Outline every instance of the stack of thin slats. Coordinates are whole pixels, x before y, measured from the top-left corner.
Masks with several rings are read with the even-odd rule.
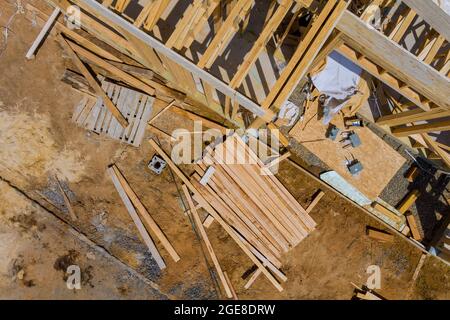
[[[255,250],[274,266],[281,268],[280,255],[294,247],[314,229],[316,224],[304,209],[273,174],[268,170],[257,156],[244,142],[238,135],[227,137],[226,141],[211,149],[205,155],[196,165],[196,173],[192,174],[191,181],[201,194],[225,221],[238,232],[243,239]],[[205,186],[200,183],[201,178],[210,165],[216,169]]]

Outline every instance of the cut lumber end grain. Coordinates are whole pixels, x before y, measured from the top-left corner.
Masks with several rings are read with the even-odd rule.
[[[367,227],[366,230],[367,235],[371,238],[379,241],[384,242],[393,243],[394,241],[394,237],[392,234],[376,229],[371,227]]]

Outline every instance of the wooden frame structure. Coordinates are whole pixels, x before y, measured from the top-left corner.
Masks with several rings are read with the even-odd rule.
[[[374,1],[385,5],[380,5],[381,9],[390,9],[389,13],[381,23],[382,30],[377,30],[349,12],[344,14],[337,27],[340,32],[344,43],[337,47],[337,51],[366,71],[402,98],[390,98],[394,106],[390,108],[392,113],[381,115],[375,122],[394,136],[400,138],[412,146],[426,149],[424,156],[434,154],[448,166],[450,166],[449,147],[436,141],[428,133],[450,130],[448,118],[450,114],[450,101],[449,96],[450,88],[449,73],[450,69],[449,38],[448,30],[444,27],[450,25],[450,17],[432,1],[423,1],[405,0],[401,5],[393,6],[394,1]],[[428,26],[420,37],[416,36],[419,40],[411,46],[414,50],[407,50],[405,43],[408,30],[413,30],[418,21],[425,22]]]
[[[238,90],[253,66],[288,14],[294,12],[297,17],[300,11],[318,7],[317,2],[312,0],[282,0],[272,5],[264,28],[251,49],[245,56],[232,80],[228,83],[214,76],[208,71],[246,20],[255,2],[254,0],[236,0],[227,15],[214,32],[206,51],[202,53],[201,58],[195,63],[179,52],[188,48],[192,45],[196,33],[207,24],[209,18],[216,14],[218,8],[222,8],[220,1],[192,1],[176,25],[174,30],[165,43],[157,39],[152,32],[164,12],[168,9],[171,2],[166,0],[149,1],[133,22],[124,13],[132,1],[104,1],[103,5],[93,0],[48,0],[65,13],[72,4],[81,7],[82,28],[119,51],[152,70],[165,79],[167,86],[186,95],[184,101],[188,104],[208,107],[229,120],[234,121],[240,106],[248,110],[263,123],[270,123],[275,117],[276,110],[287,100],[299,81],[307,72],[312,60],[318,53],[347,7],[348,0],[331,0],[320,8],[320,13],[310,27],[307,36],[302,42],[261,105],[253,101]],[[223,104],[216,96],[223,95]],[[156,92],[161,91],[161,88],[154,88]],[[168,94],[166,89],[159,93]],[[289,30],[280,30],[285,34]],[[98,17],[98,21],[91,16]]]

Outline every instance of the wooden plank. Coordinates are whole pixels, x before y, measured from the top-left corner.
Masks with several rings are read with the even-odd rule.
[[[306,211],[308,214],[312,211],[322,198],[325,194],[321,189],[317,195],[316,195],[311,203],[306,209]]]
[[[408,211],[405,215],[407,219],[407,221],[411,231],[411,233],[414,239],[420,242],[421,240],[422,242],[423,238],[419,229],[419,227],[416,218],[413,213],[409,212]]]
[[[199,231],[207,249],[211,259],[215,267],[219,278],[225,291],[227,297],[232,299],[233,294],[231,289],[218,260],[211,243],[204,228],[190,194],[188,189],[185,184],[182,187],[182,189],[188,202],[190,212],[193,216],[196,226]]]
[[[416,281],[425,262],[427,257],[428,257],[428,254],[422,254],[416,267],[413,275],[412,280],[414,282]]]
[[[375,201],[372,205],[373,210],[374,209],[385,216],[389,219],[396,223],[400,223],[402,221],[401,217],[397,215],[393,212],[387,208],[376,202]]]
[[[181,179],[192,192],[197,195],[201,205],[205,208],[235,241],[237,244],[252,261],[260,268],[261,268],[264,274],[271,283],[281,292],[283,289],[277,280],[273,276],[238,237],[234,230],[224,221],[220,215],[218,215],[208,202],[200,195],[197,189],[177,166],[173,162],[170,158],[161,148],[154,140],[149,140],[151,145],[158,153],[168,164],[172,169],[177,176]]]
[[[422,95],[408,86],[404,85],[394,76],[389,73],[381,67],[351,48],[346,44],[344,44],[337,48],[338,52],[360,67],[373,76],[377,78],[382,82],[395,91],[409,100],[414,104],[426,111],[428,111],[433,107],[431,103]]]
[[[264,50],[267,43],[270,39],[281,23],[288,12],[292,5],[292,0],[282,0],[279,6],[273,15],[267,23],[250,50],[246,55],[243,62],[242,62],[230,83],[231,88],[238,88],[242,83],[249,72],[252,66],[258,59],[262,51]]]
[[[269,243],[254,223],[253,225],[247,216],[243,215],[239,215],[239,209],[238,211],[228,205],[232,205],[232,201],[224,196],[223,200],[216,192],[217,189],[213,189],[209,186],[203,187],[198,182],[200,179],[198,175],[194,175],[192,182],[202,194],[207,201],[213,206],[226,222],[241,233],[251,245],[259,251],[272,263],[277,266],[281,266],[281,263],[276,255],[277,251],[269,246]]]
[[[347,11],[339,21],[337,28],[343,33],[346,43],[404,83],[413,88],[442,108],[450,109],[450,103],[447,92],[450,92],[450,83],[449,79],[441,75],[437,70],[417,59],[417,57],[366,24],[353,14]]]
[[[233,24],[236,23],[236,19],[239,19],[239,16],[243,10],[247,7],[249,3],[253,3],[253,0],[238,0],[231,11],[210,43],[207,49],[203,54],[197,65],[200,68],[210,67],[213,63],[218,54],[227,43],[230,38],[230,32],[233,28]]]
[[[366,231],[367,231],[367,234],[370,238],[383,242],[393,243],[394,241],[394,237],[393,235],[380,230],[375,229],[370,227],[368,227]]]
[[[89,83],[89,84],[94,90],[98,96],[100,96],[108,109],[121,126],[125,128],[128,126],[128,122],[118,109],[113,103],[103,90],[94,77],[80,59],[74,51],[72,47],[72,44],[61,36],[59,36],[60,40],[65,46],[74,63],[79,70],[83,75]]]
[[[342,0],[338,0],[338,3],[320,30],[317,34],[309,47],[291,75],[288,82],[284,86],[273,103],[276,108],[280,108],[289,97],[302,78],[306,75],[310,67],[326,41],[333,31],[335,27],[345,13],[350,1]]]
[[[36,51],[43,41],[54,24],[59,15],[61,11],[58,7],[54,9],[54,10],[36,38],[27,53],[26,56],[27,59],[33,59]]]
[[[390,115],[383,116],[376,120],[377,125],[398,126],[416,122],[421,121],[425,121],[437,119],[439,118],[450,117],[450,111],[446,110],[442,110],[441,108],[436,108],[429,111],[425,111],[421,109],[417,109],[405,111],[398,113]]]
[[[227,132],[227,128],[219,124],[208,119],[191,112],[185,109],[183,109],[177,106],[174,106],[174,107],[170,109],[170,112],[174,113],[191,120],[194,121],[200,121],[202,124],[204,126],[211,129],[215,129],[219,130],[222,134],[226,134]]]
[[[225,271],[224,274],[224,275],[227,282],[231,290],[232,294],[233,301],[234,300],[239,300],[239,299],[228,275]]]
[[[411,8],[433,28],[443,36],[450,42],[450,16],[441,8],[437,4],[432,1],[416,0],[403,0],[404,4],[405,3]]]
[[[397,43],[401,41],[408,29],[410,28],[411,24],[416,17],[417,15],[415,12],[409,9],[407,14],[403,20],[399,23],[399,27],[397,30],[397,28],[391,33],[390,37],[393,41]]]
[[[254,283],[261,273],[261,270],[259,269],[257,269],[252,275],[248,281],[244,286],[245,289],[249,289],[253,283]]]
[[[165,269],[166,265],[164,261],[160,255],[152,240],[144,226],[131,202],[112,168],[108,168],[107,170],[112,180],[115,187],[127,209],[141,236],[148,248],[150,252],[160,269]]]
[[[143,205],[116,165],[113,165],[112,167],[122,187],[136,209],[147,225],[152,231],[156,236],[175,262],[180,260],[179,256],[163,232]]]
[[[148,123],[150,124],[155,122],[161,115],[175,104],[176,100],[173,100],[165,107],[153,117],[152,117]]]
[[[264,166],[268,169],[272,168],[272,167],[280,164],[283,160],[288,159],[291,155],[291,153],[289,152],[287,152],[280,156],[279,156],[268,163]]]
[[[424,124],[407,126],[406,127],[394,128],[391,130],[393,135],[397,137],[405,137],[416,134],[433,132],[450,131],[450,120],[445,120],[443,121],[438,121]]]
[[[248,193],[240,186],[238,181],[234,180],[232,176],[228,175],[219,163],[216,164],[217,175],[212,177],[210,184],[211,188],[222,198],[225,203],[253,232],[267,247],[271,251],[278,257],[281,250],[288,251],[289,245],[284,234],[279,231],[271,222],[271,217],[267,217],[267,213],[263,214],[262,207],[260,201],[252,199]],[[203,170],[207,169],[205,165],[200,163],[199,167]],[[271,259],[272,262],[278,266],[282,265]],[[209,162],[210,158],[204,158]]]

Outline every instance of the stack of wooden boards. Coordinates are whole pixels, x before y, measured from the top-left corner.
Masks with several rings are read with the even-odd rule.
[[[316,224],[306,211],[271,172],[267,168],[252,150],[245,143],[237,134],[228,137],[225,141],[214,148],[207,149],[203,158],[195,166],[196,171],[191,177],[191,182],[200,194],[214,209],[216,214],[220,215],[226,223],[235,230],[253,252],[257,251],[261,261],[273,271],[281,267],[280,257],[298,244],[315,228]],[[213,174],[206,183],[202,178],[210,165],[216,169]],[[202,206],[199,194],[194,194],[193,198]],[[208,207],[203,208],[208,212]]]
[[[114,117],[105,105],[104,100],[100,97],[93,101],[87,97],[83,98],[76,107],[72,118],[79,126],[95,132],[99,134],[105,134],[116,140],[122,141],[137,147],[139,147],[144,136],[147,123],[151,116],[152,112],[152,107],[155,99],[150,96],[129,88],[104,80],[101,81],[102,88],[121,113],[129,123],[127,127],[123,128]]]

